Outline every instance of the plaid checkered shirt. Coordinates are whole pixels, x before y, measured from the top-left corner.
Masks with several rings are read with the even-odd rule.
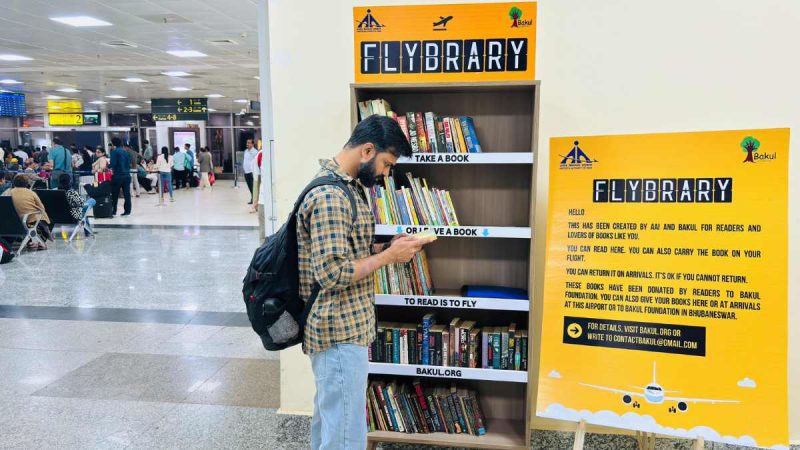
[[[305,302],[310,298],[314,282],[319,283],[321,289],[307,319],[303,348],[306,354],[321,352],[339,343],[355,344],[369,346],[375,338],[375,320],[373,276],[368,276],[358,281],[353,281],[356,260],[370,256],[374,235],[375,222],[366,200],[363,185],[345,172],[333,160],[320,160],[321,170],[316,177],[334,174],[346,182],[356,201],[358,210],[356,223],[352,221],[351,202],[341,188],[327,185],[314,188],[306,195],[298,212],[297,229],[300,296]]]

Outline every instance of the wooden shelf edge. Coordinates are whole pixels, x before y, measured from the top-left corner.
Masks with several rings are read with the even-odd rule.
[[[530,448],[525,441],[525,421],[518,421],[499,419],[487,419],[487,426],[488,432],[483,436],[477,436],[462,434],[433,433],[425,434],[414,434],[386,431],[377,431],[368,433],[368,441],[379,442],[389,442],[441,446],[513,450]]]

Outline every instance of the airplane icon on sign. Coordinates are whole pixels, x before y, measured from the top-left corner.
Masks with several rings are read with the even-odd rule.
[[[647,403],[652,404],[659,405],[665,402],[675,402],[675,406],[670,406],[668,410],[671,414],[679,412],[684,413],[688,411],[688,403],[709,403],[713,404],[724,403],[741,403],[737,400],[724,400],[712,399],[690,398],[666,396],[665,393],[676,393],[679,391],[669,391],[665,390],[656,381],[656,364],[654,361],[653,366],[653,381],[644,387],[632,386],[636,391],[640,390],[643,392],[635,392],[632,390],[625,390],[583,383],[579,383],[580,385],[595,389],[622,394],[622,402],[635,408],[640,408],[641,404],[633,399],[636,397],[643,398]]]
[[[444,16],[440,16],[440,21],[436,22],[433,23],[434,31],[445,31],[448,22],[453,19],[453,16],[449,16],[445,17]],[[442,27],[440,28],[435,28],[437,27]]]

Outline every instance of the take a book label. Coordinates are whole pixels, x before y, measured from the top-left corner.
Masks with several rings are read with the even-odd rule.
[[[404,297],[404,301],[406,305],[421,306],[447,307],[466,308],[466,309],[475,308],[477,304],[477,300],[449,298],[410,297]]]
[[[450,154],[446,153],[442,154],[430,153],[417,153],[412,155],[412,158],[415,163],[470,163],[470,154]]]

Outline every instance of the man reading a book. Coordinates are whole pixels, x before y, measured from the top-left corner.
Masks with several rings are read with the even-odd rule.
[[[317,176],[335,176],[344,181],[356,202],[358,220],[352,221],[351,201],[341,187],[329,185],[314,188],[305,196],[297,214],[297,229],[300,294],[304,302],[317,295],[306,322],[303,346],[304,352],[310,356],[315,379],[316,391],[311,429],[311,449],[337,450],[364,449],[366,445],[366,392],[368,372],[368,347],[375,338],[375,324],[373,271],[388,264],[408,262],[422,247],[425,241],[404,235],[396,236],[388,245],[374,245],[374,219],[367,202],[364,188],[374,185],[379,177],[387,176],[399,157],[411,155],[411,148],[398,124],[388,117],[373,115],[358,124],[343,149],[333,159],[320,161],[321,169]]]

